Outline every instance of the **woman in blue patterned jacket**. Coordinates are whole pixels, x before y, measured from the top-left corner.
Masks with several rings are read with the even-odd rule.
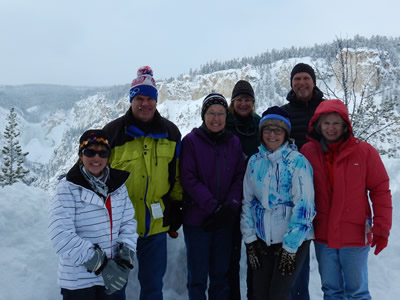
[[[291,286],[296,278],[296,274],[309,250],[310,240],[314,237],[312,223],[315,214],[313,176],[311,166],[304,156],[297,151],[297,147],[289,141],[291,126],[288,113],[275,105],[263,113],[259,126],[261,144],[258,152],[251,157],[248,164],[244,180],[244,197],[242,205],[241,222],[241,228],[253,277],[252,283],[254,299],[290,299]]]

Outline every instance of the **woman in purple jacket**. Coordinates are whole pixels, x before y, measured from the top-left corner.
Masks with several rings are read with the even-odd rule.
[[[182,151],[180,165],[180,177],[182,186],[184,190],[183,228],[187,252],[188,284],[189,299],[194,300],[206,299],[207,281],[209,276],[208,300],[216,299],[221,300],[228,299],[229,293],[228,272],[230,260],[232,232],[234,217],[239,214],[242,200],[243,177],[245,170],[245,165],[240,142],[238,138],[225,130],[227,111],[227,102],[221,94],[211,93],[204,99],[201,113],[203,124],[198,128],[194,128],[182,141]]]

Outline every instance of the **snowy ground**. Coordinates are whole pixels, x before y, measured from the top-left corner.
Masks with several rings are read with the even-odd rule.
[[[61,299],[56,281],[57,258],[50,244],[47,232],[47,207],[51,196],[45,191],[18,183],[12,186],[0,189],[2,195],[0,201],[0,264],[1,268],[0,277],[0,300],[54,300]],[[400,261],[398,257],[400,250],[400,217],[398,200],[400,195],[400,160],[385,160],[385,164],[390,177],[394,211],[393,218],[393,225],[388,247],[377,256],[371,252],[369,258],[369,275],[370,289],[373,299],[388,300],[398,299],[400,294],[400,287],[397,283],[400,278]],[[186,285],[186,265],[185,252],[182,231],[177,240],[168,239],[169,266],[164,281],[164,300],[180,300],[187,299]],[[322,299],[322,294],[320,290],[320,281],[314,254],[312,249],[310,291],[312,300]],[[131,275],[127,291],[128,299],[137,300],[139,289],[136,270]],[[245,264],[242,258],[241,276],[242,274],[241,287],[245,291]],[[243,291],[242,299],[245,299]]]

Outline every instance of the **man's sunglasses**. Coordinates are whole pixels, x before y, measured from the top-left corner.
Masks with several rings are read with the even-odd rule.
[[[91,149],[85,149],[81,152],[87,157],[93,157],[97,154],[102,158],[109,158],[111,154],[112,153],[108,150],[102,150],[98,151]]]

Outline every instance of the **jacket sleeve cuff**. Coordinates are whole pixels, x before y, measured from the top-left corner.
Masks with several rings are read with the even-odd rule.
[[[384,229],[380,227],[375,225],[372,229],[372,233],[375,235],[380,236],[387,238],[389,237],[390,231],[388,229]]]

